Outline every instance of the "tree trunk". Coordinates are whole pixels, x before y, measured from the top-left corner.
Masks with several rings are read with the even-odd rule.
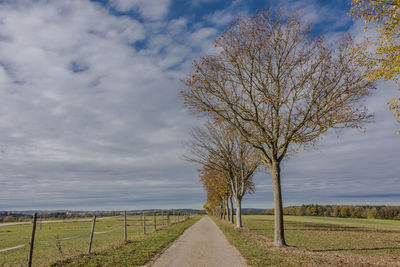
[[[241,228],[242,226],[241,209],[241,198],[239,197],[235,197],[236,211],[236,226],[237,228]]]
[[[274,191],[274,246],[281,247],[286,246],[284,235],[283,212],[283,208],[281,188],[280,175],[280,162],[274,160],[271,165],[270,171],[272,178],[273,185]]]
[[[226,214],[225,201],[223,201],[222,204],[223,218],[224,221],[226,218]]]
[[[231,216],[230,221],[233,225],[234,223],[234,211],[232,199],[232,195],[229,199],[230,203]]]
[[[227,220],[230,221],[231,219],[231,211],[229,207],[229,205],[228,198],[229,200],[228,196],[225,201],[226,205],[227,215]]]

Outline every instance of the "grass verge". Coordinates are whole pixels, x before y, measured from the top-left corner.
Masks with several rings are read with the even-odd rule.
[[[291,226],[287,228],[287,240],[291,246],[279,249],[274,247],[272,239],[270,235],[270,218],[266,216],[244,216],[244,223],[246,227],[242,229],[237,229],[230,223],[213,218],[216,223],[224,233],[233,245],[237,247],[244,257],[246,257],[252,266],[398,266],[399,258],[400,246],[392,247],[390,245],[386,251],[380,249],[383,247],[367,248],[373,240],[368,243],[366,240],[360,239],[364,243],[365,253],[360,254],[355,245],[352,233],[359,233],[365,229],[366,225],[360,225],[359,228],[346,228],[350,233],[337,228],[337,222],[327,225],[324,221],[324,226],[317,229],[322,232],[317,235],[315,232],[315,220],[312,225],[312,229],[307,230],[306,225],[310,224],[309,218],[294,218],[294,220],[301,220],[296,222],[296,229],[293,228],[293,222],[287,221]],[[382,236],[382,232],[377,229],[375,236],[377,239],[382,238],[387,240],[387,236]],[[331,239],[332,233],[343,243],[335,245],[335,239]],[[347,251],[340,248],[349,246],[355,246]],[[374,228],[368,228],[369,235]],[[297,235],[294,233],[301,233],[302,236]],[[385,232],[390,230],[385,228]],[[367,236],[371,239],[371,235]],[[396,232],[396,229],[391,229]]]
[[[201,218],[201,216],[197,216],[186,221],[169,226],[148,234],[135,237],[125,244],[120,243],[115,245],[111,248],[98,252],[96,252],[90,255],[82,255],[62,260],[50,265],[53,266],[138,266],[143,265],[149,261],[159,252],[181,235],[185,230],[191,226]]]

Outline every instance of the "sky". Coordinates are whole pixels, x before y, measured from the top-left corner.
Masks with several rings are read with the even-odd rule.
[[[226,29],[231,21],[239,16],[248,16],[258,10],[281,7],[290,12],[301,12],[302,20],[312,23],[312,34],[325,36],[326,40],[334,42],[344,33],[352,33],[358,41],[365,35],[362,22],[353,20],[348,16],[349,8],[347,0],[322,1],[312,0],[287,1],[237,0],[233,1],[217,0],[103,0],[99,1],[79,0],[2,0],[0,4],[0,210],[55,209],[86,210],[120,210],[182,208],[201,208],[205,200],[205,194],[198,180],[197,165],[185,161],[183,143],[188,140],[190,129],[203,121],[183,107],[178,91],[186,89],[181,81],[192,71],[192,61],[215,51],[212,41]],[[304,203],[335,204],[377,204],[400,205],[400,135],[395,133],[400,127],[386,103],[399,93],[394,83],[380,81],[365,105],[375,114],[375,121],[367,126],[366,132],[354,129],[328,132],[316,148],[305,150],[284,162],[282,170],[283,205],[296,205]],[[271,208],[273,204],[271,177],[266,171],[256,175],[256,193],[245,197],[242,206],[246,208]]]

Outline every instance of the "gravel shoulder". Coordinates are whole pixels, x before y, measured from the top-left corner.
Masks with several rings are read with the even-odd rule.
[[[245,259],[241,255],[237,249],[230,244],[222,232],[208,216],[205,216],[193,226],[184,232],[184,234],[175,241],[151,266],[155,267],[170,266],[178,267],[181,266],[215,266],[222,267],[226,266],[233,267],[241,267],[248,266]]]

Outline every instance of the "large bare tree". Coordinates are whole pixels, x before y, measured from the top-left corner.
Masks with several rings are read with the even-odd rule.
[[[253,180],[254,175],[261,163],[260,159],[257,155],[256,151],[250,144],[246,142],[236,129],[228,127],[226,123],[211,123],[207,122],[204,128],[197,128],[192,131],[192,139],[188,145],[190,154],[185,157],[191,161],[199,163],[210,169],[215,169],[221,174],[225,176],[226,181],[230,188],[235,201],[236,209],[236,227],[242,227],[241,208],[242,197],[247,193],[254,192],[255,188]]]
[[[276,246],[285,246],[282,207],[281,178],[281,162],[287,155],[298,151],[302,145],[315,141],[330,128],[361,127],[372,118],[363,105],[364,98],[373,87],[373,83],[363,78],[368,70],[356,63],[351,37],[345,36],[334,45],[326,45],[322,37],[313,38],[308,29],[296,15],[286,16],[281,13],[262,12],[248,18],[240,18],[215,41],[218,54],[203,56],[201,60],[194,63],[194,70],[185,81],[188,90],[182,91],[185,105],[196,112],[204,112],[212,115],[215,120],[225,122],[239,131],[245,140],[260,152],[262,160],[269,169],[273,181],[275,219],[274,242]]]

